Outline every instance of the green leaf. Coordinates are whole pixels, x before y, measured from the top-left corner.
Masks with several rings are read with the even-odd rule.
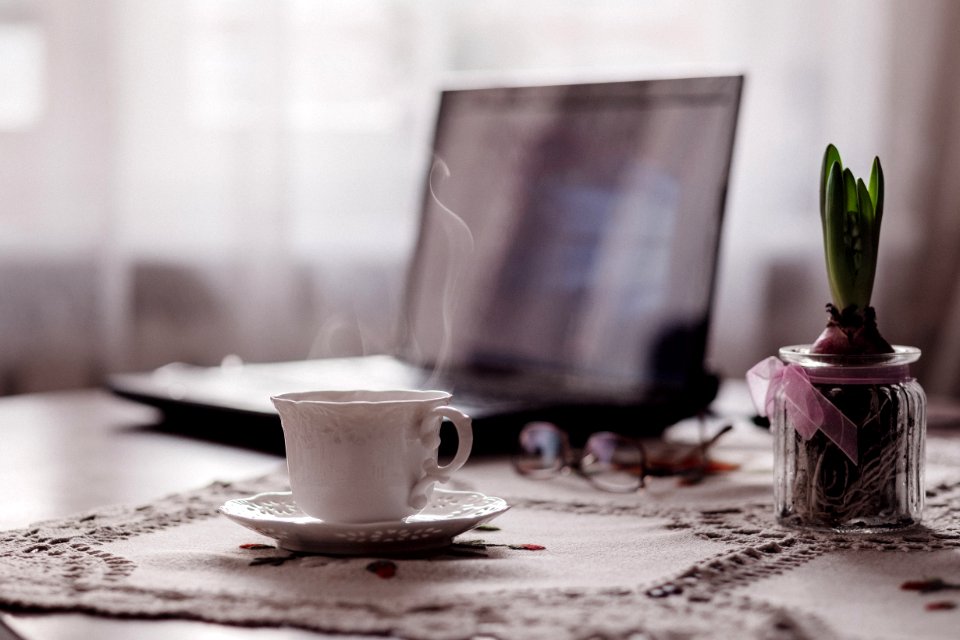
[[[827,191],[827,179],[834,163],[839,164],[842,171],[842,162],[838,149],[832,144],[828,144],[825,151],[821,168],[820,185],[820,211],[822,223],[824,222],[826,205]]]
[[[868,188],[862,179],[857,179],[857,190],[860,226],[870,232],[872,232],[875,220],[875,212],[871,196],[869,192]]]
[[[874,239],[880,236],[871,196],[865,184],[861,178],[857,183],[860,209],[859,220],[859,235],[853,245],[855,262],[854,289],[855,298],[853,302],[862,310],[869,306],[875,276],[877,257],[877,244]]]
[[[875,156],[871,171],[869,192],[874,206],[874,245],[879,248],[879,236],[883,212],[884,194],[884,178],[882,169],[879,158]]]
[[[846,197],[846,203],[847,211],[859,211],[857,191],[856,178],[849,168],[843,171],[844,184]]]
[[[844,242],[844,231],[847,208],[847,203],[844,174],[839,163],[833,163],[827,176],[823,232],[827,273],[834,304],[841,309],[845,308],[849,297],[847,288],[852,279],[846,255],[846,248]]]

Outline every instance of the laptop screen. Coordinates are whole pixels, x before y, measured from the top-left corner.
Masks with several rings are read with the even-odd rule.
[[[702,376],[721,225],[742,83],[741,76],[556,86],[453,90],[442,93],[434,144],[435,162],[424,200],[421,233],[408,280],[403,356],[422,365],[456,371],[477,369],[549,376],[577,384],[631,390],[686,386],[692,378]]]

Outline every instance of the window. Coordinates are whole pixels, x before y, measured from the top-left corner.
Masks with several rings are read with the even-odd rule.
[[[28,22],[0,22],[0,87],[4,87],[0,94],[0,131],[15,131],[29,128],[37,124],[41,118],[44,106],[45,94],[44,70],[45,66],[45,41],[42,31],[38,25]]]

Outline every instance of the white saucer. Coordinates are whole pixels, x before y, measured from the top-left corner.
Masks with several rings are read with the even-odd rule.
[[[295,503],[290,492],[261,493],[247,498],[229,500],[219,508],[219,512],[239,524],[276,540],[281,548],[296,551],[344,555],[408,552],[439,548],[449,545],[455,536],[492,519],[510,508],[504,500],[475,492],[434,489],[430,502],[424,510],[400,521],[357,524],[331,523],[306,515]]]

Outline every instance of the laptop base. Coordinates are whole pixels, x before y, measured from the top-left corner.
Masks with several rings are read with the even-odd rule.
[[[706,375],[694,394],[662,401],[648,400],[640,404],[605,405],[587,404],[562,404],[484,415],[473,420],[474,442],[472,456],[511,454],[515,451],[519,432],[530,421],[548,421],[556,424],[569,434],[573,447],[581,447],[592,432],[612,431],[635,437],[655,437],[672,424],[706,410],[718,391],[719,381],[715,376]],[[278,414],[216,406],[141,394],[115,386],[112,390],[118,396],[156,407],[163,413],[162,421],[149,427],[155,431],[200,439],[283,456],[285,452],[282,430]],[[451,454],[457,448],[453,435],[445,428],[442,432],[441,455]]]

